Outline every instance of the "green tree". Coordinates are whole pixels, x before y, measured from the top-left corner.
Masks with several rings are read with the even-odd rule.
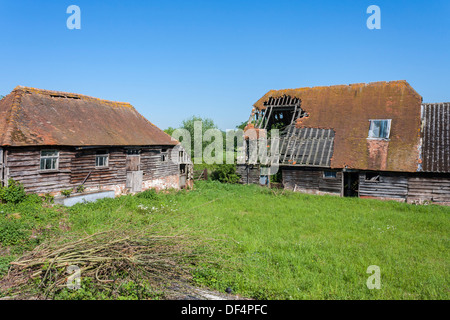
[[[246,121],[245,121],[240,124],[236,126],[236,129],[239,129],[244,130],[244,129],[248,122]]]
[[[165,128],[164,132],[171,136],[172,134],[175,130],[175,128],[171,127],[170,127],[166,129]]]
[[[194,126],[196,121],[201,121],[202,123],[202,133],[201,131],[202,137],[203,137],[206,131],[210,129],[218,129],[218,127],[211,118],[202,118],[198,116],[192,116],[192,117],[182,121],[182,123],[181,128],[186,130],[188,131],[191,138],[191,155],[193,159],[194,153]],[[209,141],[202,141],[202,152],[211,142]]]

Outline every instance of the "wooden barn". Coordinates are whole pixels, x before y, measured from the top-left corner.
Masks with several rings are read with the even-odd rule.
[[[255,103],[246,129],[265,130],[280,128],[280,154],[278,159],[284,188],[309,193],[387,199],[411,202],[423,202],[450,203],[450,103],[422,103],[422,97],[405,81],[358,84],[279,90],[271,90]],[[264,168],[260,162],[247,161],[237,166],[243,183],[257,183]]]
[[[27,192],[42,194],[46,193],[59,194],[62,190],[75,189],[82,185],[86,191],[105,190],[113,190],[116,195],[131,192],[136,192],[151,188],[182,188],[190,184],[191,161],[179,143],[146,119],[130,104],[99,99],[83,95],[24,87],[19,86],[0,101],[0,147],[1,179],[2,185],[7,185],[9,178],[23,183]]]

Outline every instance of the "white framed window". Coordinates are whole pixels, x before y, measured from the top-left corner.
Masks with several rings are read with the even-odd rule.
[[[337,175],[336,171],[323,171],[323,178],[326,179],[334,179],[338,176]]]
[[[97,152],[96,157],[95,167],[108,167],[109,158],[109,154],[104,150]]]
[[[56,150],[42,150],[40,156],[40,170],[56,170],[58,169],[59,161],[59,152]]]
[[[369,120],[370,124],[368,138],[375,139],[389,139],[391,123],[391,119],[372,119],[374,120]]]

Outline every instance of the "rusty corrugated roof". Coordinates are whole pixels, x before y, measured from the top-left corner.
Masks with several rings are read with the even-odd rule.
[[[426,172],[450,172],[450,103],[424,103],[422,107],[423,135],[422,152],[422,170]]]
[[[163,131],[143,117],[133,106],[128,103],[109,101],[78,94],[38,89],[18,86],[8,95],[0,101],[0,142],[2,146],[26,146],[49,145],[82,146],[133,146],[156,145],[174,145],[178,143]]]
[[[417,171],[420,160],[420,117],[422,97],[405,81],[362,83],[346,85],[278,90],[271,90],[254,104],[255,108],[261,110],[265,109],[264,103],[271,98],[279,98],[285,96],[301,99],[301,107],[309,116],[297,119],[296,128],[310,128],[333,129],[335,133],[333,152],[330,165],[331,168],[349,168],[365,170],[399,171],[412,172]],[[371,119],[392,119],[389,141],[367,139]]]

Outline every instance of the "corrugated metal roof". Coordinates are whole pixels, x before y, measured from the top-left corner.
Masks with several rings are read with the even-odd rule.
[[[426,172],[450,172],[450,103],[424,103],[422,107],[423,139],[422,146],[422,170]]]
[[[139,114],[133,106],[128,103],[104,100],[83,95],[56,91],[44,90],[18,86],[12,92],[0,101],[0,146],[27,146],[50,145],[81,146],[133,146],[156,145],[175,145],[179,143]]]
[[[333,130],[329,129],[309,128],[297,128],[293,125],[288,127],[286,136],[280,141],[281,152],[280,161],[281,164],[286,164],[308,166],[312,166],[329,167],[333,151],[333,144],[335,135]]]

